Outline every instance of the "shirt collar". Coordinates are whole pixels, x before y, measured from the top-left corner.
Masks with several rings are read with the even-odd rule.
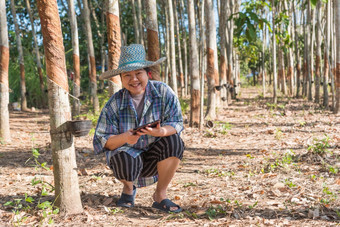
[[[155,87],[153,82],[149,80],[145,90],[145,101],[148,100],[152,100],[155,98],[160,98],[161,96],[157,89]],[[126,108],[131,104],[132,105],[131,99],[132,99],[130,94],[128,90],[124,88],[123,90],[123,94],[121,103],[120,110],[122,110]]]

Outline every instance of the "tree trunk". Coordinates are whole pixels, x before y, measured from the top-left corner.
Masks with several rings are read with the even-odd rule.
[[[143,24],[142,11],[142,7],[141,0],[137,0],[137,7],[138,11],[137,13],[139,26],[140,32],[140,45],[141,43],[144,47],[144,29]]]
[[[9,62],[9,50],[8,35],[7,26],[6,5],[5,0],[0,0],[0,142],[9,142],[11,141],[9,121],[9,113],[8,109],[9,99],[8,72]]]
[[[320,75],[321,48],[321,6],[321,2],[319,2],[317,3],[316,16],[317,20],[316,29],[316,55],[315,59],[316,63],[315,70],[315,103],[319,103],[320,101]]]
[[[220,81],[221,91],[220,89],[221,94],[222,104],[221,106],[227,107],[228,106],[227,85],[227,77],[226,72],[227,74],[226,57],[227,59],[226,52],[226,23],[228,18],[227,17],[227,3],[226,1],[222,1],[220,7],[220,12],[221,10],[219,22],[220,21],[219,31],[221,40],[220,43],[220,64],[219,68],[220,76]]]
[[[216,39],[216,29],[214,11],[213,4],[213,0],[206,0],[206,17],[207,21],[206,25],[207,25],[206,31],[207,41],[207,71],[206,71],[208,83],[208,102],[206,116],[207,119],[214,120],[216,117],[216,92],[215,87],[218,82],[217,50]]]
[[[170,87],[172,88],[176,95],[178,94],[177,85],[177,80],[176,65],[176,61],[175,57],[176,57],[175,47],[175,43],[174,24],[174,18],[172,2],[171,0],[167,0],[167,4],[169,13],[169,22],[170,20],[169,28],[170,52],[170,63],[171,67],[170,68],[171,74],[170,83]]]
[[[197,14],[199,19],[200,31],[200,38],[201,36],[200,45],[200,94],[200,113],[199,126],[199,130],[203,130],[204,120],[204,97],[205,71],[205,67],[206,59],[205,61],[206,46],[205,48],[206,42],[206,38],[204,28],[205,22],[204,18],[205,12],[205,1],[203,0],[201,3],[201,7],[197,8],[202,10],[199,10],[202,12],[198,13]]]
[[[179,72],[178,70],[180,85],[181,97],[184,98],[185,94],[185,88],[183,70],[182,55],[181,50],[182,52],[181,43],[181,39],[179,27],[177,10],[177,6],[176,1],[178,0],[174,0],[173,2],[174,16],[174,21],[176,30],[177,44],[178,52],[177,50],[178,56],[178,66]]]
[[[298,42],[299,36],[297,24],[297,18],[296,14],[297,14],[295,6],[296,2],[296,0],[294,0],[292,5],[293,7],[294,24],[295,40],[295,49],[296,67],[296,98],[299,98],[300,88],[300,74],[301,70],[300,61],[300,55],[298,46]]]
[[[83,17],[85,22],[86,30],[87,45],[89,58],[90,67],[89,72],[90,79],[91,99],[93,104],[94,110],[95,113],[99,112],[99,103],[97,94],[97,90],[96,69],[95,58],[94,49],[92,36],[92,32],[90,20],[90,15],[88,5],[88,0],[83,0]]]
[[[266,39],[266,26],[263,26],[262,35],[263,39],[262,50],[262,80],[263,98],[265,98],[266,90],[266,77],[265,60],[265,55]],[[266,19],[267,15],[266,10],[264,10],[264,16]]]
[[[38,46],[36,34],[34,26],[34,19],[32,14],[30,5],[29,0],[26,0],[26,7],[29,14],[31,25],[31,29],[34,42],[34,45],[36,57],[38,72],[39,79],[40,83],[41,94],[41,104],[43,108],[46,108],[47,106],[47,102],[45,94],[46,94],[44,82],[43,77],[41,61],[40,56],[39,48]]]
[[[73,71],[74,75],[73,80],[73,96],[77,98],[80,96],[80,63],[79,46],[78,29],[76,16],[75,11],[74,0],[67,0],[68,4],[68,13],[71,29],[72,48],[73,50]],[[80,113],[80,103],[79,99],[73,99],[72,116],[73,118],[77,118],[77,117]]]
[[[18,59],[20,67],[20,78],[21,98],[21,110],[24,111],[28,111],[27,104],[26,92],[25,73],[24,59],[23,50],[22,46],[20,33],[19,26],[17,20],[15,5],[14,0],[11,0],[10,3],[12,13],[13,17],[13,21],[15,26],[16,42],[19,55],[19,59]]]
[[[107,6],[106,18],[107,26],[108,53],[108,66],[109,70],[116,68],[118,69],[121,46],[121,36],[120,25],[119,8],[119,4],[118,0],[107,0],[108,5]],[[110,89],[110,95],[112,95],[121,89],[122,85],[120,76],[115,76],[109,79]]]
[[[340,112],[340,1],[338,0],[334,0],[334,5],[336,14],[334,16],[335,18],[336,32],[336,74],[335,79],[336,77],[336,104],[335,108],[333,112],[336,114],[339,114]]]
[[[312,12],[310,0],[307,0],[308,4],[307,25],[307,39],[305,43],[306,45],[307,43],[307,64],[308,82],[308,100],[311,101],[313,100],[312,95],[312,63],[311,59],[313,54],[313,31],[311,35],[311,25],[313,28],[312,21]]]
[[[276,104],[277,104],[277,82],[276,65],[276,45],[275,28],[275,2],[276,1],[272,0],[272,29],[273,33],[272,37],[273,53],[273,103]]]
[[[50,118],[51,138],[51,146],[52,150],[56,205],[59,206],[62,213],[71,214],[79,213],[83,212],[80,196],[78,181],[76,159],[73,137],[69,132],[65,132],[66,124],[71,118],[71,111],[68,96],[68,86],[63,41],[60,21],[57,4],[57,1],[47,0],[38,0],[37,3],[41,24],[46,61],[46,71],[49,78],[48,83],[48,90]]]
[[[132,6],[133,20],[134,26],[135,42],[135,43],[139,43],[140,45],[140,35],[138,23],[136,8],[135,4],[135,0],[131,0]]]
[[[158,33],[158,28],[157,11],[157,7],[156,0],[147,0],[146,3],[146,28],[147,30],[148,60],[153,61],[159,60],[160,56],[159,40]],[[151,67],[152,75],[152,79],[160,81],[161,80],[160,75],[160,66],[159,65]]]
[[[189,61],[190,65],[190,69],[189,73],[191,78],[191,100],[190,123],[190,127],[194,127],[193,126],[197,127],[199,123],[199,116],[200,110],[199,106],[200,98],[200,89],[199,72],[198,53],[196,39],[196,29],[195,16],[194,5],[193,0],[188,0],[188,6],[189,28],[189,53],[190,59]]]
[[[328,85],[329,65],[329,57],[330,37],[330,25],[331,27],[330,18],[330,2],[329,0],[326,4],[326,15],[325,36],[324,55],[324,66],[323,85],[323,93],[324,98],[323,102],[323,106],[327,109],[329,108],[329,102],[328,89]]]
[[[227,46],[227,50],[226,48],[227,54],[227,61],[228,65],[227,72],[227,78],[229,86],[232,88],[232,94],[228,88],[228,94],[227,96],[231,98],[232,95],[234,99],[235,97],[236,99],[236,90],[237,84],[235,83],[233,71],[234,71],[232,66],[233,64],[233,36],[234,24],[233,20],[228,20],[228,26],[227,31],[228,29]],[[228,7],[228,16],[232,15],[234,12],[234,6],[233,1],[229,1]]]
[[[183,0],[180,0],[180,4],[179,11],[181,24],[182,36],[183,38],[181,39],[183,43],[184,49],[183,47],[184,53],[184,82],[185,92],[185,96],[188,96],[188,64],[187,45],[187,32],[185,24],[183,17],[184,17],[184,12],[182,12],[182,10],[184,11],[184,5]]]

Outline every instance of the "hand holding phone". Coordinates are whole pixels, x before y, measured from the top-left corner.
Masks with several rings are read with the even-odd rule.
[[[139,131],[142,129],[145,129],[147,127],[153,128],[157,127],[158,124],[160,124],[160,120],[157,120],[137,127],[132,130],[133,135],[134,135]]]

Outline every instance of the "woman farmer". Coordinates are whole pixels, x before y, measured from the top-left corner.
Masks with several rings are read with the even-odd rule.
[[[151,74],[149,67],[160,64],[166,58],[162,58],[155,62],[145,60],[145,51],[143,46],[138,44],[122,47],[118,68],[101,74],[100,79],[106,79],[117,75],[121,76],[123,88],[112,96],[104,107],[100,115],[93,140],[94,151],[97,155],[103,151],[106,155],[107,163],[112,170],[114,175],[123,185],[122,194],[116,205],[124,207],[133,207],[136,194],[136,188],[150,185],[157,182],[156,190],[153,194],[153,202],[152,207],[168,212],[181,212],[182,208],[167,198],[167,189],[178,167],[184,151],[184,144],[179,134],[183,129],[183,120],[179,100],[171,88],[164,83],[157,81],[152,81],[148,79]],[[156,120],[161,120],[155,127],[146,127],[135,133],[132,129]]]

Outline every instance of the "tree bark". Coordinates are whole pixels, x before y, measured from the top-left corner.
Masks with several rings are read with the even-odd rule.
[[[134,26],[135,42],[136,43],[140,44],[140,37],[139,26],[137,16],[136,8],[135,4],[135,0],[131,0],[132,6],[133,20]]]
[[[176,63],[176,61],[175,56],[176,58],[175,43],[174,24],[174,16],[173,11],[172,0],[167,0],[168,9],[169,13],[169,19],[170,23],[169,26],[170,50],[170,60],[171,70],[170,86],[174,91],[176,95],[178,94],[177,83]]]
[[[227,59],[226,52],[226,23],[228,18],[227,17],[227,3],[226,1],[222,1],[220,7],[220,17],[219,22],[220,20],[219,32],[221,41],[220,42],[220,64],[219,68],[220,76],[220,84],[221,88],[220,92],[222,101],[222,105],[220,105],[226,107],[228,106],[227,85],[227,77],[226,72],[227,74],[226,57]]]
[[[140,32],[140,45],[141,43],[144,47],[144,31],[143,22],[142,11],[142,7],[141,0],[137,0],[137,7],[138,11],[137,13],[139,26]]]
[[[80,63],[79,46],[78,29],[76,16],[75,11],[74,0],[67,0],[68,4],[68,13],[71,29],[72,48],[73,50],[73,71],[74,75],[73,80],[73,96],[77,98],[80,96]],[[80,114],[80,103],[79,99],[73,99],[72,115],[74,119],[75,118]]]
[[[120,53],[121,45],[121,33],[120,28],[119,5],[119,0],[108,0],[107,10],[106,15],[107,29],[108,51],[108,66],[109,70],[116,68],[118,68],[119,62]],[[109,79],[110,87],[110,91],[108,92],[112,95],[121,89],[122,85],[120,76],[115,76]]]
[[[272,0],[272,29],[273,33],[272,37],[273,53],[273,103],[276,104],[277,104],[277,82],[276,65],[276,43],[275,26],[275,13],[276,15],[275,8],[275,0]]]
[[[49,79],[48,84],[49,109],[50,113],[51,143],[53,162],[53,167],[55,187],[55,193],[56,205],[59,206],[62,213],[71,214],[80,213],[83,211],[80,197],[78,181],[76,160],[73,137],[69,132],[65,132],[66,122],[71,119],[71,111],[68,96],[68,88],[64,48],[60,21],[57,4],[57,0],[38,0],[37,5],[41,22],[46,61],[46,71]]]
[[[295,6],[296,2],[296,0],[294,0],[292,5],[293,9],[294,23],[295,43],[295,49],[296,67],[296,98],[299,98],[300,88],[300,74],[301,70],[300,61],[300,54],[298,46],[298,40],[299,36],[297,24],[297,18],[296,14],[297,14]]]
[[[7,24],[6,9],[6,5],[5,0],[0,0],[0,142],[9,142],[11,141],[9,121],[9,113],[8,109],[9,99],[8,73],[9,61],[9,50],[8,35]]]
[[[188,6],[189,28],[189,51],[190,61],[189,59],[190,67],[190,72],[189,72],[191,79],[191,101],[190,122],[190,126],[193,127],[193,126],[197,127],[199,123],[200,110],[199,106],[200,98],[200,90],[199,71],[198,54],[196,38],[196,29],[195,16],[194,5],[193,0],[188,0]]]
[[[160,52],[159,43],[158,30],[157,9],[156,0],[147,0],[146,3],[146,16],[147,14],[146,21],[147,36],[148,54],[148,60],[153,61],[157,61],[160,57]],[[160,81],[160,66],[159,65],[151,67],[152,75],[152,79]]]
[[[329,108],[329,104],[328,87],[329,66],[329,57],[330,37],[330,3],[332,2],[328,1],[326,4],[326,19],[325,32],[324,59],[324,66],[323,85],[323,98],[324,98],[323,102],[323,106],[327,109]]]
[[[27,104],[26,92],[25,73],[24,58],[22,45],[21,40],[20,31],[19,26],[17,20],[15,5],[14,0],[11,0],[10,3],[12,13],[13,17],[14,27],[15,25],[16,43],[19,55],[18,57],[19,57],[18,61],[20,66],[20,81],[21,99],[21,110],[24,111],[28,111]]]
[[[47,106],[47,101],[45,95],[46,93],[45,88],[45,84],[43,78],[42,66],[40,56],[39,48],[38,46],[36,34],[34,26],[34,19],[32,14],[30,5],[29,0],[26,0],[26,7],[29,14],[31,25],[31,29],[34,42],[34,45],[36,57],[38,72],[39,79],[40,83],[41,94],[41,103],[43,108],[46,108]]]
[[[90,15],[88,5],[88,0],[83,0],[83,17],[85,22],[86,32],[87,44],[89,59],[90,66],[89,69],[90,85],[91,93],[91,98],[93,105],[94,111],[95,113],[99,112],[99,103],[97,93],[97,88],[96,69],[95,58],[93,42],[91,25],[90,20]]]
[[[207,26],[206,30],[207,42],[207,71],[206,71],[208,83],[208,102],[206,116],[207,119],[214,120],[216,117],[216,92],[215,87],[218,82],[217,50],[216,37],[216,29],[214,11],[213,4],[213,0],[206,0],[206,12]]]
[[[335,17],[336,37],[336,77],[335,75],[336,81],[336,103],[335,108],[333,112],[336,114],[339,114],[340,112],[340,1],[338,0],[334,0],[334,5],[336,14],[333,16]]]
[[[317,3],[316,14],[317,21],[316,28],[316,55],[315,59],[316,63],[315,70],[315,103],[319,103],[320,101],[320,73],[321,53],[321,9],[321,2],[319,2]]]
[[[181,41],[181,37],[179,27],[178,16],[177,11],[177,7],[176,0],[173,1],[174,20],[176,32],[177,42],[177,46],[178,52],[177,50],[178,56],[178,76],[180,83],[180,87],[181,97],[183,98],[185,95],[185,88],[183,70],[182,54]]]
[[[185,23],[183,18],[184,16],[184,12],[181,12],[185,10],[183,0],[180,0],[180,3],[179,12],[181,24],[182,36],[183,38],[181,39],[183,43],[184,49],[183,47],[184,55],[184,82],[185,92],[185,96],[188,96],[188,64],[187,45],[187,33],[186,26],[183,24]]]

